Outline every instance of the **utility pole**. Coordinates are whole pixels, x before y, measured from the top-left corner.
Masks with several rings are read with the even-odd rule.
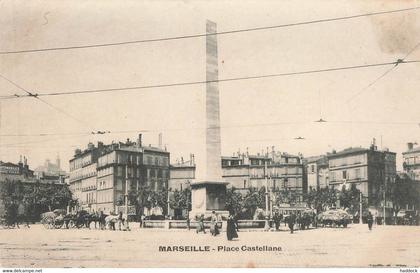
[[[271,174],[270,173],[269,182],[269,195],[270,211],[270,216],[271,220],[273,216],[273,192],[271,186],[273,185],[272,180]]]
[[[362,207],[362,192],[360,188],[359,204],[359,224],[363,224],[362,219],[362,210],[363,212]]]
[[[125,188],[125,206],[126,224],[126,230],[130,230],[129,228],[128,211],[128,179],[128,162],[130,161],[127,161],[126,167],[126,171]]]
[[[269,226],[269,216],[268,212],[269,208],[268,199],[268,180],[267,165],[267,161],[266,159],[264,165],[265,183],[265,216],[265,228],[264,226],[265,231],[268,231],[270,227]]]
[[[383,199],[383,224],[385,227],[386,223],[385,224],[386,216],[386,180],[385,178],[384,184]]]

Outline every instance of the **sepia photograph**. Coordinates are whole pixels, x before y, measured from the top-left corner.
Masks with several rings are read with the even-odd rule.
[[[334,268],[373,271],[379,269],[403,273],[418,273],[420,262],[420,0],[284,0],[225,0],[215,1],[193,0],[128,1],[78,0],[0,0],[0,268],[2,273],[40,273],[54,268],[73,272],[162,268],[267,268],[279,270]]]

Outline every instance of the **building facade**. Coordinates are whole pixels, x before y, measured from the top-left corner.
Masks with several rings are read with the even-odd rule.
[[[402,153],[403,157],[403,168],[404,170],[411,179],[417,182],[420,182],[420,147],[418,147],[414,148],[414,143],[407,143],[407,149],[406,151]]]
[[[304,159],[304,165],[305,175],[304,179],[306,179],[308,190],[314,190],[329,187],[329,176],[328,159],[326,155],[310,157]]]
[[[268,179],[268,185],[272,191],[288,190],[296,193],[300,196],[298,201],[301,201],[306,188],[303,177],[303,166],[301,157],[285,153],[275,152],[274,150],[270,153],[253,155],[242,153],[238,153],[232,156],[222,156],[221,160],[222,166],[222,175],[223,181],[228,182],[228,187],[233,187],[237,189],[244,189],[255,188],[260,189],[266,185],[266,175]],[[188,162],[182,165],[171,165],[170,174],[170,189],[180,189],[187,186],[189,182],[195,179],[195,165]]]
[[[356,188],[360,190],[364,198],[366,198],[369,205],[377,208],[383,205],[383,198],[382,194],[385,188],[390,186],[390,184],[395,182],[396,172],[396,154],[388,151],[379,151],[374,144],[369,149],[361,148],[349,148],[339,152],[334,152],[328,155],[329,173],[329,184],[333,189],[341,190],[344,184],[349,189],[351,184],[355,184]]]
[[[13,163],[9,162],[4,162],[0,161],[0,182],[2,182],[6,180],[14,181],[29,182],[36,182],[36,179],[35,179],[33,170],[30,170],[27,162],[27,158],[25,157],[24,156],[22,161],[22,155],[18,164]]]
[[[126,143],[119,142],[108,145],[99,142],[96,147],[92,144],[88,144],[88,149],[82,152],[76,152],[75,156],[70,160],[70,179],[69,177],[70,188],[78,200],[81,208],[90,211],[103,211],[107,213],[116,212],[116,206],[123,203],[127,184],[128,190],[137,190],[143,186],[156,191],[164,189],[168,187],[169,175],[169,153],[162,149],[148,146],[144,147],[141,142],[141,134],[136,142],[131,142],[128,138]]]

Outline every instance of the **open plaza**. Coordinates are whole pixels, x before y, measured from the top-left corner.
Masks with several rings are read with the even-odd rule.
[[[195,230],[141,229],[132,222],[131,231],[116,231],[92,229],[46,229],[41,225],[33,225],[29,228],[11,229],[0,230],[0,267],[162,267],[327,267],[420,267],[420,228],[416,226],[380,226],[374,225],[373,230],[369,231],[367,225],[352,224],[347,228],[324,228],[296,231],[293,235],[282,225],[281,230],[268,232],[253,230],[238,232],[239,238],[228,242],[225,231],[213,238],[208,232],[196,234]]]

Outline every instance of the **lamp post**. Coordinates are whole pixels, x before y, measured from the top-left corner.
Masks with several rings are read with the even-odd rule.
[[[268,212],[269,208],[268,199],[268,182],[267,165],[267,161],[265,160],[264,170],[265,182],[265,223],[264,230],[267,231],[270,229],[269,224],[269,217]]]
[[[359,197],[359,224],[363,224],[362,219],[362,196],[363,198],[361,188],[359,191],[360,196]]]
[[[125,186],[125,206],[126,224],[126,230],[130,230],[129,226],[128,213],[128,162],[127,160],[126,169]]]

